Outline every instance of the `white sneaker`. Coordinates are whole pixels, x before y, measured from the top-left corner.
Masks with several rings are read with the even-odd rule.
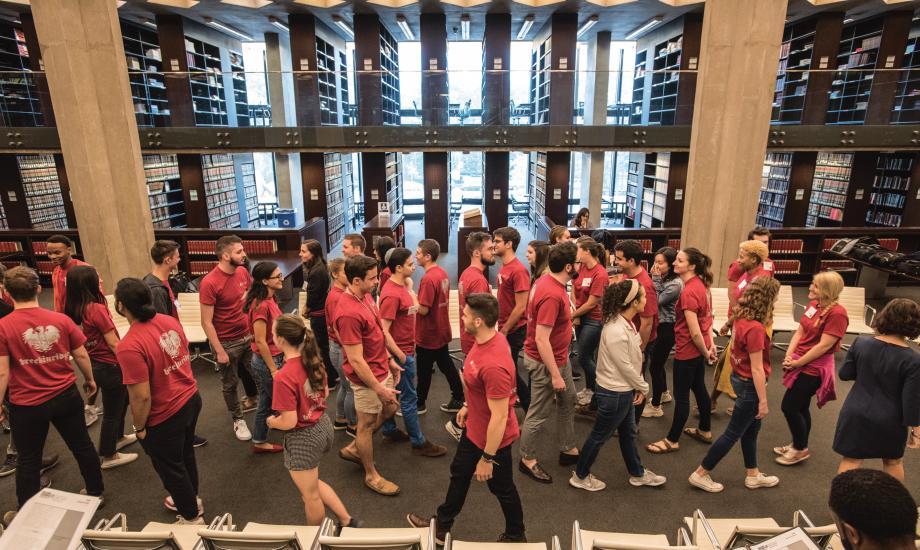
[[[641,416],[644,418],[649,418],[662,417],[664,414],[662,409],[660,406],[656,407],[649,404],[644,409]]]
[[[709,474],[701,476],[694,471],[690,476],[688,481],[692,485],[705,491],[713,493],[721,492],[725,489],[723,485],[712,480]]]
[[[205,525],[204,519],[200,516],[196,517],[195,519],[189,520],[186,519],[180,515],[176,515],[177,520],[173,525]]]
[[[656,474],[650,470],[646,469],[641,477],[630,477],[628,482],[632,485],[637,487],[642,486],[649,486],[654,487],[662,485],[666,483],[667,479],[666,477]]]
[[[780,479],[776,476],[770,476],[766,475],[761,472],[756,476],[746,476],[745,481],[745,486],[749,489],[769,488],[778,485]]]
[[[586,405],[590,403],[593,397],[594,392],[587,387],[576,394],[576,405]]]
[[[95,423],[99,418],[96,408],[90,405],[85,405],[84,409],[85,425],[88,427]]]
[[[569,481],[570,486],[592,492],[600,491],[606,488],[606,483],[596,478],[593,474],[588,474],[587,478],[581,479],[574,471]]]
[[[176,507],[173,499],[171,496],[167,496],[164,500],[164,507],[173,512],[178,512]],[[196,497],[198,508],[199,516],[203,516],[204,512],[203,502],[200,497]]]
[[[233,429],[238,440],[242,441],[246,441],[251,440],[252,436],[250,431],[244,419],[238,419],[233,422]]]
[[[114,468],[128,464],[138,459],[138,453],[116,453],[112,459],[103,458],[101,462],[101,469],[105,470]]]
[[[672,395],[670,391],[666,391],[662,393],[660,402],[663,404],[668,403],[673,401],[673,399]]]
[[[449,420],[445,425],[445,428],[448,434],[452,436],[455,440],[459,442],[461,438],[462,434],[462,429],[456,426],[453,422]]]
[[[117,440],[116,445],[116,450],[119,450],[138,441],[136,434],[125,434],[121,438]]]

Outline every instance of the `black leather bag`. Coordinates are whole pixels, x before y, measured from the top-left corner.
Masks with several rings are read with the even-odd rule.
[[[862,236],[864,237],[846,238],[839,239],[832,247],[830,251],[843,255],[850,255],[854,248],[861,245],[865,245],[878,244],[879,242],[875,237],[867,236]]]
[[[870,256],[868,261],[872,264],[880,267],[891,268],[895,262],[904,257],[904,254],[895,251],[887,250],[881,250]]]
[[[168,283],[174,294],[189,292],[197,292],[197,287],[186,273],[180,271],[173,275],[168,279]]]
[[[853,246],[848,256],[861,261],[869,262],[871,257],[879,252],[886,251],[879,243],[864,243],[860,242]]]
[[[910,258],[908,255],[892,263],[892,268],[899,272],[916,277],[920,277],[920,259]]]

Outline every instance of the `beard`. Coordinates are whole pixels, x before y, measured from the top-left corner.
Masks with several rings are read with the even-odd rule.
[[[486,258],[481,258],[483,265],[487,266],[491,266],[495,264],[495,259],[493,255],[493,258],[489,260],[484,259]]]
[[[230,265],[234,267],[238,267],[246,265],[245,264],[245,260],[241,261],[238,261],[231,257],[229,261]]]

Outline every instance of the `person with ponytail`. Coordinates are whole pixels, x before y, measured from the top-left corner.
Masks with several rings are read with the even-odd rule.
[[[122,376],[115,353],[119,340],[119,336],[104,296],[99,289],[99,277],[94,267],[87,265],[79,265],[68,270],[66,277],[66,300],[64,313],[80,327],[87,339],[85,346],[91,360],[94,377],[103,400],[104,408],[98,448],[102,469],[115,468],[135,461],[139,456],[135,453],[118,453],[120,449],[137,441],[136,435],[124,435],[124,420],[128,405],[128,395],[122,380]]]
[[[580,266],[572,288],[575,310],[572,314],[572,321],[575,326],[576,345],[578,362],[585,377],[585,389],[576,396],[579,404],[576,408],[576,412],[593,416],[597,409],[597,401],[594,396],[598,348],[602,330],[602,301],[608,282],[606,269],[600,260],[602,246],[589,237],[578,238],[576,261]]]
[[[662,247],[656,252],[650,272],[655,286],[658,305],[658,314],[659,318],[658,335],[652,350],[650,365],[652,392],[651,403],[642,413],[643,417],[660,417],[664,415],[660,406],[673,400],[668,388],[665,366],[674,345],[675,307],[683,288],[683,281],[674,271],[673,265],[678,251],[670,247]]]
[[[361,522],[351,516],[333,488],[319,479],[318,467],[322,457],[332,449],[334,434],[332,422],[325,413],[327,396],[329,392],[326,373],[313,332],[309,330],[301,316],[286,313],[277,318],[272,328],[274,341],[283,354],[284,364],[274,377],[272,408],[279,413],[268,418],[268,427],[284,431],[284,465],[302,496],[308,525],[320,525],[324,519],[326,506],[334,513],[343,527],[359,527]]]
[[[713,319],[710,288],[713,281],[710,258],[697,248],[686,248],[679,252],[674,263],[674,270],[683,282],[684,286],[675,308],[675,357],[673,367],[673,377],[675,409],[671,427],[666,437],[647,446],[647,450],[655,455],[679,451],[678,443],[682,433],[708,445],[713,441],[710,429],[711,415],[709,394],[706,385],[706,365],[714,363],[717,355],[712,336]],[[690,412],[689,395],[692,389],[700,412],[699,426],[695,428],[685,428]]]
[[[771,277],[759,277],[750,281],[737,299],[732,314],[733,346],[730,353],[731,380],[736,398],[733,414],[725,431],[713,444],[699,466],[689,477],[690,484],[705,491],[715,493],[725,490],[723,485],[712,480],[710,473],[728,453],[736,442],[740,441],[746,470],[745,487],[752,490],[777,486],[780,478],[763,474],[758,468],[757,453],[757,439],[763,418],[769,413],[766,385],[771,372],[770,357],[771,340],[767,327],[771,326],[773,309],[781,285]]]
[[[374,255],[378,263],[379,281],[375,291],[375,296],[379,296],[387,280],[391,277],[393,273],[388,267],[386,257],[388,252],[397,246],[393,238],[384,236],[375,239],[374,244]]]
[[[173,316],[156,313],[149,287],[139,278],[126,278],[119,281],[115,291],[116,311],[129,321],[130,328],[117,347],[116,355],[128,392],[134,431],[169,494],[164,503],[167,508],[178,512],[176,524],[203,525],[203,504],[198,496],[199,479],[194,447],[195,429],[203,404],[192,372],[188,342],[180,323]]]
[[[309,239],[302,242],[299,255],[303,263],[304,279],[304,290],[307,294],[303,316],[309,319],[310,326],[316,337],[331,388],[335,388],[339,382],[339,374],[331,360],[325,308],[325,303],[331,288],[331,280],[321,244],[316,239]]]
[[[282,366],[283,357],[272,336],[272,327],[275,319],[282,315],[274,295],[283,287],[283,276],[279,267],[275,262],[263,261],[255,265],[252,271],[253,281],[244,299],[243,310],[247,315],[252,337],[251,349],[252,353],[251,368],[261,387],[252,432],[251,449],[254,454],[277,453],[283,450],[281,446],[268,441],[268,427],[265,420],[271,415],[272,403],[272,380]]]
[[[645,287],[636,279],[628,279],[605,288],[603,303],[603,326],[598,354],[596,389],[594,394],[597,402],[596,422],[582,447],[576,468],[568,482],[571,486],[593,492],[603,490],[607,484],[591,475],[590,470],[602,447],[615,433],[619,434],[618,439],[621,453],[630,476],[629,483],[634,486],[659,486],[666,483],[666,479],[643,467],[636,446],[635,406],[645,399],[650,387],[643,377],[643,355],[640,336],[632,321],[633,317],[642,312],[646,305]]]
[[[799,327],[790,342],[783,363],[783,385],[787,388],[781,406],[792,436],[793,443],[774,448],[777,463],[788,467],[810,458],[808,446],[811,424],[810,404],[813,396],[817,396],[817,404],[820,409],[828,402],[836,399],[834,353],[840,349],[841,340],[848,326],[848,315],[846,309],[837,302],[845,283],[840,274],[834,271],[824,271],[815,275],[809,289],[808,297],[810,301],[801,317]]]
[[[548,266],[549,242],[542,240],[533,240],[528,243],[527,255],[527,259],[530,266],[530,280],[532,288],[537,279],[548,273]]]

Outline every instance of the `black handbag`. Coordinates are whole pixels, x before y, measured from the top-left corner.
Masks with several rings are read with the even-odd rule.
[[[190,292],[197,292],[197,287],[186,273],[181,271],[169,277],[168,283],[174,294]]]
[[[875,237],[867,236],[857,237],[844,238],[837,240],[830,250],[833,252],[843,255],[850,255],[854,248],[861,245],[865,245],[878,244],[879,242]]]
[[[904,257],[904,254],[895,251],[887,250],[881,250],[870,256],[868,261],[872,264],[881,267],[890,268],[897,261]]]
[[[849,256],[860,261],[869,262],[872,256],[880,252],[887,250],[877,243],[864,243],[860,242],[853,247],[848,255]]]
[[[916,277],[920,277],[920,259],[910,257],[910,255],[907,255],[892,263],[892,267],[895,271]]]

